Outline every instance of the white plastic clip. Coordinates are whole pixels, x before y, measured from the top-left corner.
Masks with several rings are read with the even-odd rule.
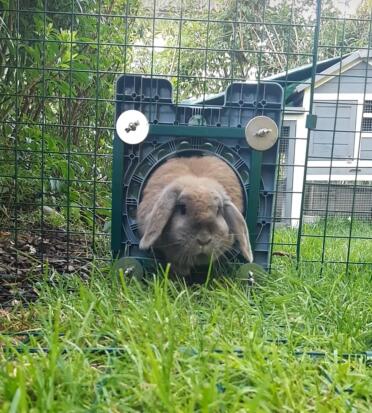
[[[148,135],[149,131],[149,124],[147,119],[144,114],[136,110],[129,110],[122,113],[117,120],[116,125],[116,130],[119,137],[122,141],[128,144],[138,144],[144,141]]]
[[[270,149],[276,142],[278,138],[278,128],[274,120],[266,116],[256,116],[247,123],[245,130],[245,134],[246,140],[250,147],[256,150],[260,151],[264,151]]]

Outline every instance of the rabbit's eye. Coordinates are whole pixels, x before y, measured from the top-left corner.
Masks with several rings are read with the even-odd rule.
[[[178,212],[182,215],[186,215],[186,205],[184,204],[178,204],[177,207],[176,206]]]

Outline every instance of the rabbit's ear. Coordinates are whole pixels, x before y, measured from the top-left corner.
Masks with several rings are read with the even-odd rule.
[[[163,230],[171,216],[180,192],[179,188],[173,185],[168,185],[164,190],[154,205],[149,217],[146,222],[144,230],[144,234],[140,242],[139,247],[140,249],[145,250],[150,248],[160,236]]]
[[[225,219],[231,231],[235,236],[239,244],[240,249],[243,255],[248,262],[253,262],[253,256],[251,248],[247,226],[243,216],[237,207],[228,199],[224,204]]]

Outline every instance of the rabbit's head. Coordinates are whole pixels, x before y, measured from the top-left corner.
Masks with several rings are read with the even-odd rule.
[[[217,260],[225,254],[233,245],[236,240],[242,253],[242,254],[250,263],[253,259],[246,223],[241,213],[231,200],[221,184],[212,178],[191,176],[180,176],[164,188],[152,207],[151,213],[146,217],[142,230],[143,235],[139,245],[141,249],[153,248],[161,251],[172,265],[174,270],[182,275],[188,275],[193,267],[208,264],[211,258]]]

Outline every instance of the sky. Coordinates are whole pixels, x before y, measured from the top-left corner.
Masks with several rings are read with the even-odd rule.
[[[361,4],[362,0],[336,0],[335,3],[341,11],[347,10],[348,14],[355,12],[359,5]]]
[[[341,15],[344,15],[344,11],[347,16],[354,13],[362,1],[363,0],[334,0],[335,5],[338,7],[341,12]],[[180,0],[156,0],[156,4],[157,8],[166,8],[167,4],[172,4],[182,1]],[[216,2],[216,0],[195,0],[196,4],[200,5],[204,5],[204,7],[210,3],[212,7]],[[142,0],[142,4],[149,7],[153,7],[154,3],[154,0]],[[280,0],[267,0],[270,4],[274,4],[280,2]],[[224,0],[227,1],[237,1],[235,0]],[[217,0],[217,3],[221,2]],[[316,0],[310,0],[312,2]]]

